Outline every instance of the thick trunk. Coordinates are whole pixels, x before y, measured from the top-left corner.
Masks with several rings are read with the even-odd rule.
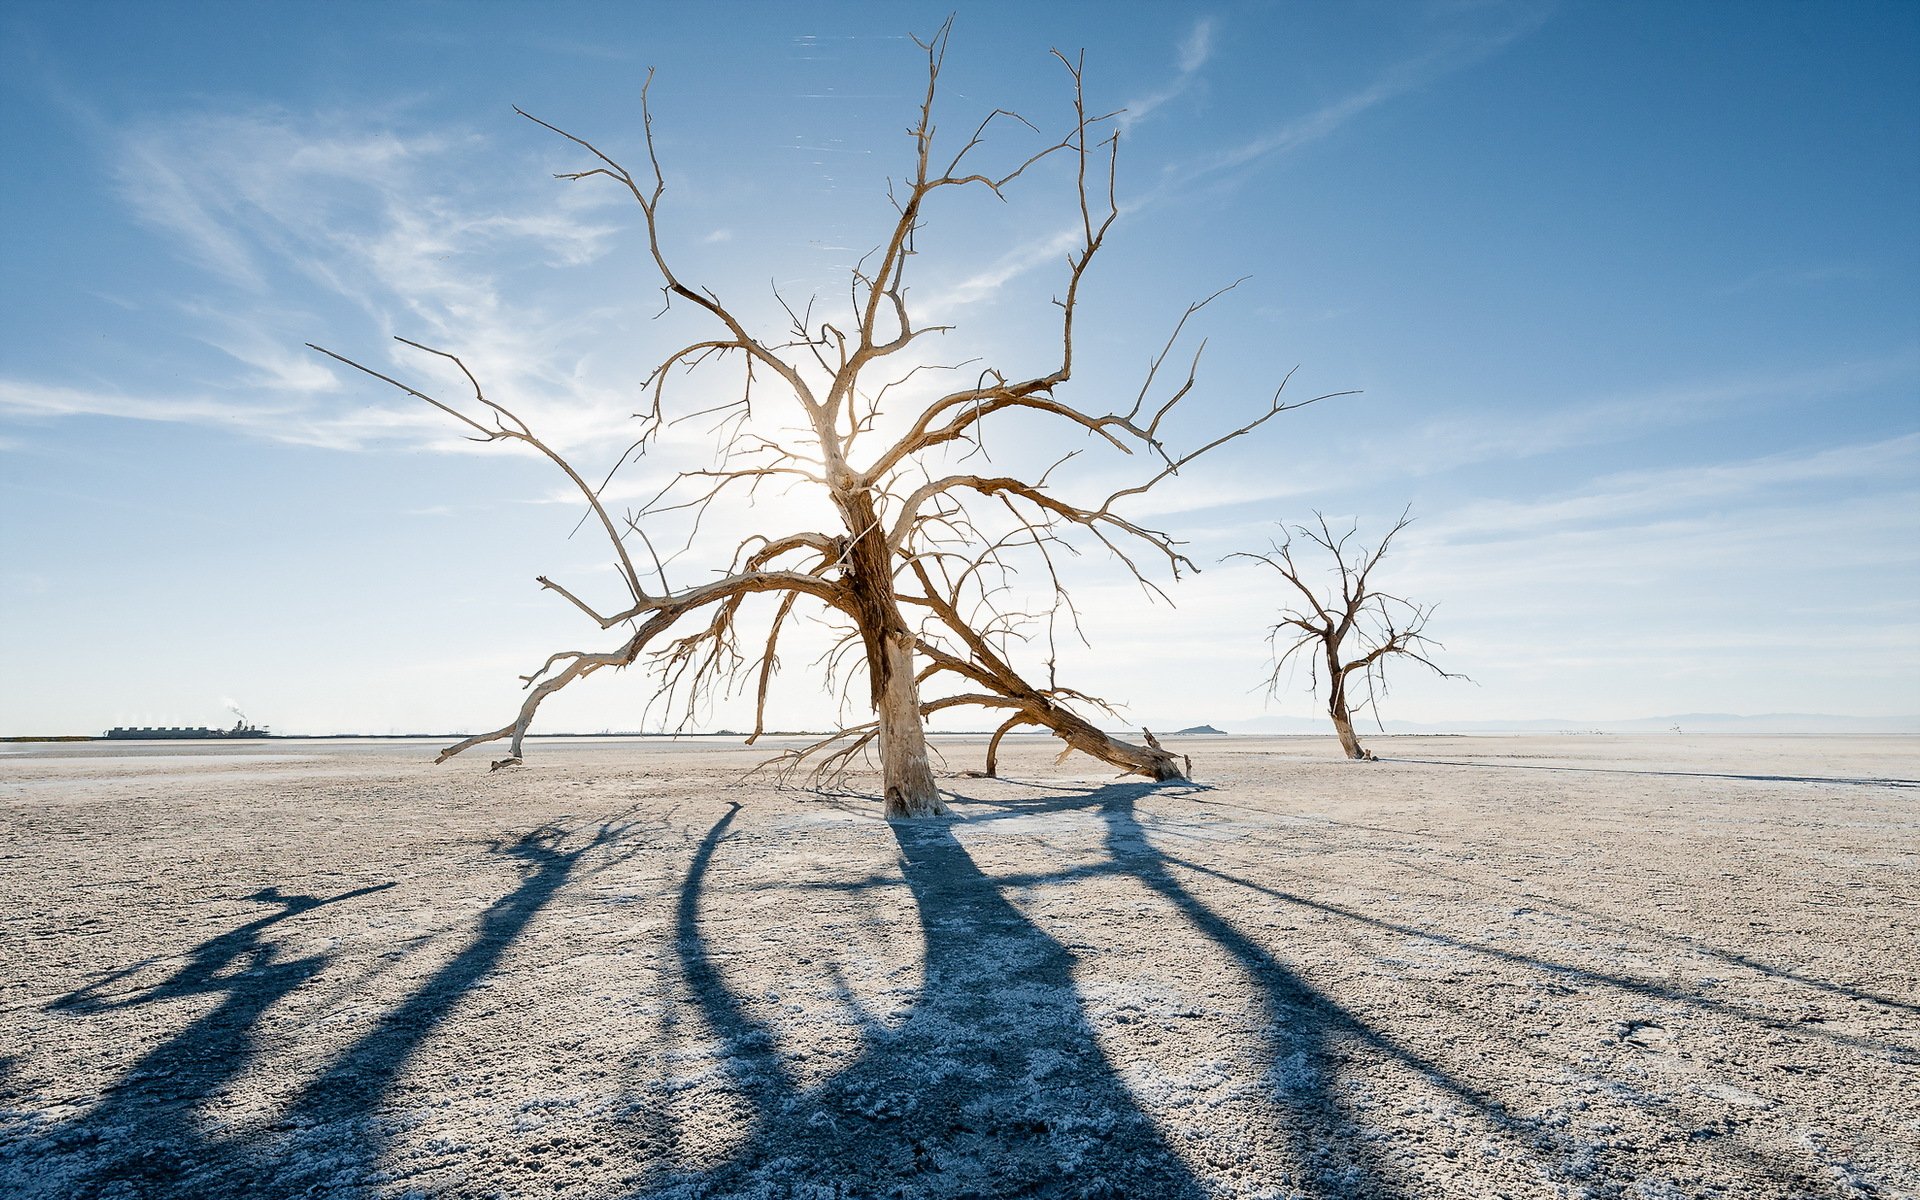
[[[1027,719],[1020,714],[1010,718],[998,728],[992,736],[987,746],[984,773],[988,777],[997,777],[997,763],[999,746],[1006,734],[1023,724],[1027,723]]]
[[[1114,738],[1057,702],[1052,695],[1029,686],[978,632],[969,630],[962,615],[949,603],[943,602],[923,567],[915,565],[936,613],[966,642],[974,655],[977,677],[1013,711],[991,738],[987,750],[986,775],[997,775],[998,748],[1006,733],[1022,724],[1046,728],[1074,749],[1118,767],[1128,774],[1139,774],[1159,782],[1189,779],[1190,759],[1162,748],[1150,732],[1143,730],[1145,747]]]
[[[1157,782],[1185,780],[1189,778],[1190,762],[1186,757],[1163,749],[1150,732],[1142,731],[1147,745],[1136,745],[1111,736],[1077,715],[1042,698],[1040,709],[1030,711],[1032,723],[1044,726],[1061,738],[1068,746],[1120,768],[1126,773],[1143,775]]]
[[[1330,714],[1343,751],[1348,758],[1357,760],[1370,757],[1370,753],[1361,746],[1353,729],[1349,715],[1342,709],[1337,708]]]
[[[940,816],[948,811],[934,783],[927,752],[913,652],[914,641],[899,610],[892,579],[891,556],[870,497],[861,491],[838,497],[851,539],[846,559],[846,581],[866,653],[872,705],[877,719],[885,813],[889,819]]]
[[[1372,760],[1375,756],[1362,747],[1354,731],[1342,683],[1336,679],[1329,702],[1329,713],[1343,751],[1350,760]]]
[[[848,490],[835,497],[849,531],[845,582],[865,648],[880,747],[886,815],[890,818],[941,816],[949,812],[934,783],[928,759],[914,660],[915,641],[900,612],[893,581],[891,556],[869,493]],[[1191,764],[1185,757],[1166,750],[1146,730],[1144,747],[1114,738],[1047,697],[1020,684],[1009,693],[1027,723],[1047,728],[1073,748],[1124,770],[1160,782],[1188,779]],[[994,760],[1000,738],[996,735],[988,751]]]
[[[883,643],[884,685],[876,701],[886,818],[892,819],[938,816],[948,813],[935,784],[928,759],[918,686],[913,668],[912,637],[903,630],[889,635]]]

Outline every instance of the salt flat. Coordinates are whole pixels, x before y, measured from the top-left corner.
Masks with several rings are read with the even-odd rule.
[[[1197,783],[1154,789],[1027,740],[1003,757],[1003,780],[978,779],[979,739],[941,739],[957,819],[890,828],[869,798],[785,790],[746,772],[764,752],[710,741],[533,743],[525,768],[489,774],[481,757],[432,768],[426,743],[275,742],[258,748],[57,746],[0,758],[0,1196],[492,1196],[1739,1197],[1920,1195],[1920,739],[1664,736],[1376,738],[1380,764],[1344,763],[1328,739],[1193,739]]]

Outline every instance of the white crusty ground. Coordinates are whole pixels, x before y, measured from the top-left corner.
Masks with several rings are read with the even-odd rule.
[[[1347,764],[1324,739],[1192,739],[1198,785],[1146,788],[1028,740],[1007,755],[1004,780],[969,779],[979,740],[944,740],[956,819],[889,828],[870,799],[785,790],[743,773],[763,752],[704,743],[533,743],[525,768],[489,774],[482,758],[431,768],[427,747],[304,742],[139,754],[122,747],[52,748],[0,756],[0,1195],[11,1197],[338,1196],[365,1197],[1900,1197],[1920,1194],[1920,738],[1667,737],[1376,738],[1381,764]]]

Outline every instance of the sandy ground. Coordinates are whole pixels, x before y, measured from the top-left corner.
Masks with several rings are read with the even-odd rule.
[[[710,743],[535,744],[526,769],[487,774],[484,759],[431,768],[424,745],[277,743],[204,752],[68,746],[0,756],[0,1195],[28,1198],[206,1196],[507,1197],[1889,1197],[1920,1192],[1920,739],[1671,736],[1377,739],[1381,764],[1346,764],[1323,739],[1195,739],[1197,785],[1154,789],[1026,742],[1011,754],[1003,781],[968,778],[979,743],[946,742],[956,820],[890,828],[867,798],[784,791],[742,773],[760,754]]]

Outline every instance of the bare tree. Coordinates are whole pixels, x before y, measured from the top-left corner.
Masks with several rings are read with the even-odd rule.
[[[529,692],[513,722],[446,748],[440,761],[477,744],[510,737],[514,762],[541,701],[581,677],[648,659],[665,703],[694,705],[737,688],[754,692],[758,739],[783,637],[802,615],[824,618],[840,639],[823,664],[845,698],[863,675],[871,716],[775,761],[831,775],[877,747],[888,816],[944,813],[928,759],[924,719],[952,708],[979,707],[998,713],[1000,734],[1023,725],[1051,731],[1073,749],[1158,781],[1185,776],[1186,762],[1151,739],[1139,745],[1107,735],[1080,710],[1113,711],[1103,702],[1057,682],[1052,651],[1059,626],[1078,632],[1078,617],[1055,561],[1081,537],[1108,549],[1151,595],[1165,598],[1139,556],[1162,560],[1175,579],[1194,566],[1171,536],[1124,516],[1123,507],[1206,453],[1309,401],[1283,401],[1284,383],[1250,420],[1185,453],[1167,449],[1161,432],[1174,408],[1194,390],[1199,351],[1168,369],[1191,319],[1220,293],[1187,307],[1134,395],[1113,408],[1083,407],[1060,395],[1074,370],[1075,328],[1085,276],[1119,215],[1113,184],[1118,143],[1111,117],[1088,115],[1081,63],[1054,51],[1071,87],[1072,115],[1063,135],[992,171],[974,165],[991,130],[1032,124],[1005,109],[989,112],[950,156],[936,154],[934,102],[952,21],[924,42],[927,88],[911,129],[912,171],[889,188],[895,214],[879,245],[851,269],[844,317],[823,321],[781,299],[789,326],[774,339],[758,335],[710,289],[684,282],[669,258],[662,205],[666,184],[655,149],[647,86],[641,91],[647,165],[640,177],[586,140],[516,108],[587,155],[590,165],[557,178],[612,182],[637,202],[665,302],[693,305],[715,331],[668,353],[643,381],[639,435],[613,469],[639,462],[666,426],[689,415],[715,414],[730,435],[710,467],[672,473],[649,503],[616,515],[603,498],[611,472],[596,484],[487,392],[457,355],[399,339],[458,368],[472,394],[465,410],[319,346],[314,348],[443,410],[469,427],[473,440],[519,442],[546,457],[571,480],[610,546],[623,598],[608,612],[546,576],[537,581],[624,641],[607,650],[560,650],[524,679]],[[930,203],[946,192],[1002,192],[1044,161],[1062,157],[1072,166],[1074,239],[1056,306],[1058,353],[1037,373],[927,362],[909,349],[952,327],[915,323],[905,286]],[[830,502],[834,526],[758,532],[738,544],[718,577],[674,587],[651,532],[671,513],[698,523],[722,499],[742,500],[767,487],[809,492]],[[1140,482],[1094,500],[1069,500],[1052,472],[998,473],[963,463],[990,463],[984,431],[1022,414],[1083,438],[1089,447],[1152,458]],[[742,369],[735,400],[694,413],[668,413],[675,380],[728,361]],[[914,402],[907,384],[922,372],[971,368],[970,382]],[[754,429],[757,384],[799,429],[776,440]],[[1016,650],[1045,641],[1045,683],[1015,669]],[[1052,597],[1035,605],[1011,581],[1024,564]],[[741,614],[756,596],[772,607],[767,625],[745,636]]]
[[[1316,526],[1292,526],[1286,539],[1264,554],[1242,552],[1228,556],[1250,558],[1275,569],[1301,601],[1282,610],[1280,622],[1269,631],[1268,639],[1274,648],[1274,665],[1267,682],[1269,694],[1276,694],[1290,665],[1303,658],[1308,665],[1311,690],[1317,693],[1322,672],[1326,678],[1328,712],[1347,758],[1372,761],[1375,756],[1361,745],[1353,729],[1353,713],[1371,710],[1378,724],[1378,700],[1387,693],[1386,666],[1395,657],[1404,657],[1428,667],[1443,678],[1467,678],[1441,669],[1427,655],[1442,645],[1423,634],[1433,609],[1380,589],[1372,577],[1394,537],[1413,520],[1405,512],[1372,550],[1354,545],[1358,524],[1336,536],[1323,514],[1315,512]],[[1323,590],[1315,585],[1295,557],[1296,538],[1306,553],[1328,555],[1334,586]]]

